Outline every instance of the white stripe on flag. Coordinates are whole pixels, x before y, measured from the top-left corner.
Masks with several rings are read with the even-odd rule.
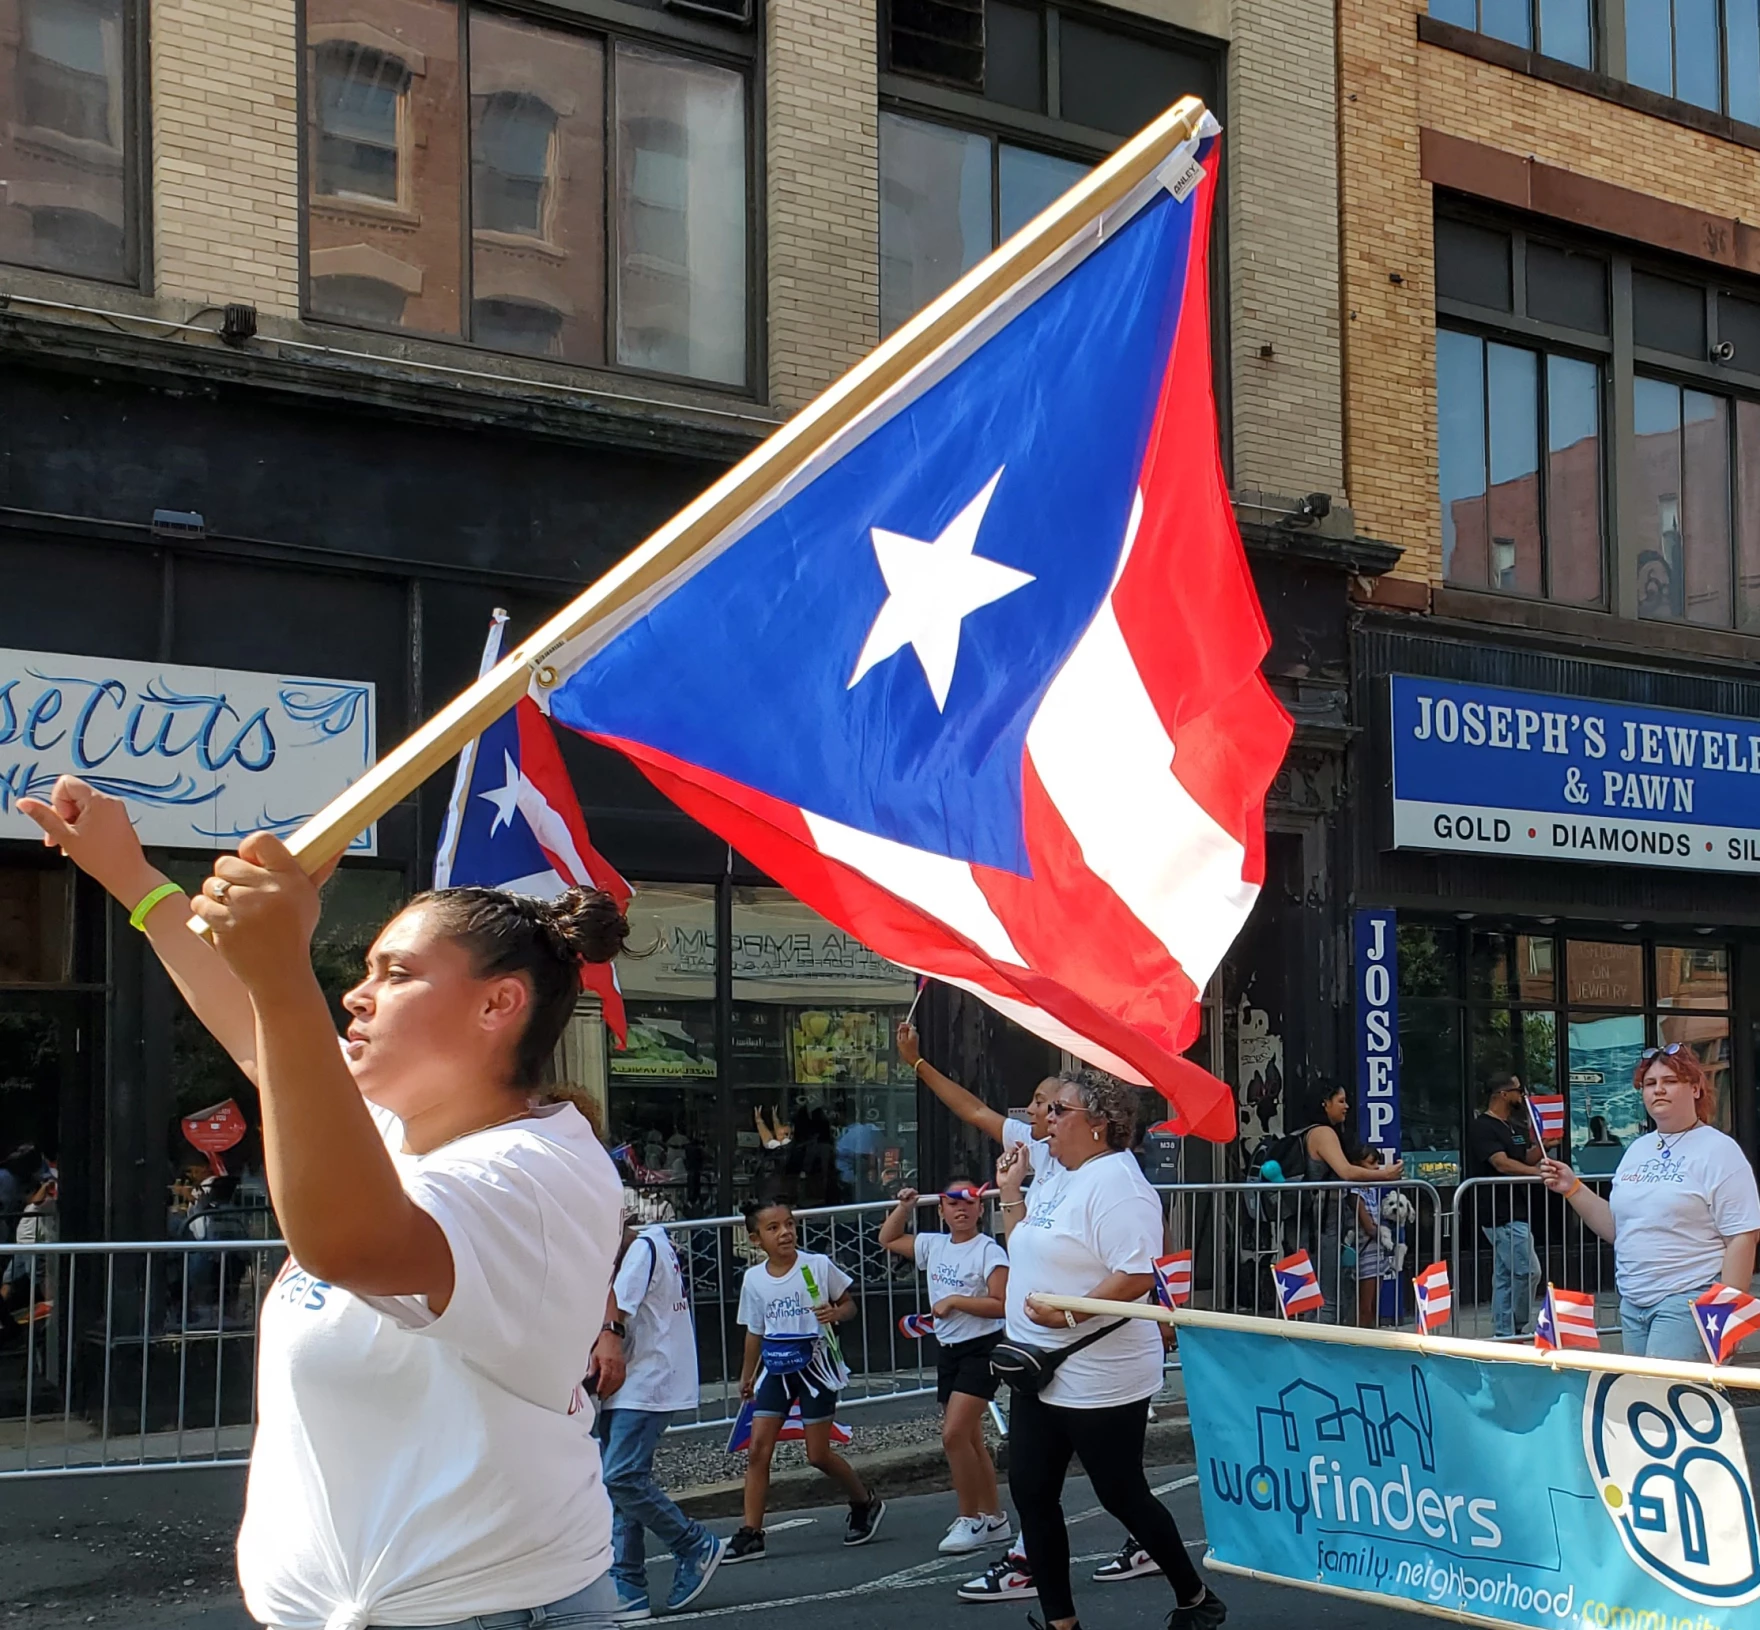
[[[996,988],[929,970],[918,970],[927,972],[943,982],[974,994],[1001,1014],[1062,1051],[1066,1051],[1127,1082],[1146,1087],[1152,1085],[1139,1070],[1101,1046],[1080,1035],[1037,1007],[1020,999],[1000,994]]]

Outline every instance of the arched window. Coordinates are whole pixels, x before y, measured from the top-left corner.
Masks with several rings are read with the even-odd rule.
[[[312,278],[311,302],[314,314],[339,321],[393,327],[402,323],[407,295],[391,283],[375,277],[349,274],[332,274]]]
[[[530,93],[501,91],[473,98],[472,191],[473,224],[477,229],[544,238],[557,116],[551,106]]]
[[[322,42],[312,54],[315,72],[313,167],[315,193],[323,196],[367,199],[395,204],[400,198],[401,135],[405,124],[409,74],[404,64],[383,52],[342,40]]]
[[[530,301],[483,298],[474,301],[472,308],[472,336],[478,344],[498,350],[544,356],[562,356],[561,332],[562,316],[555,309]]]

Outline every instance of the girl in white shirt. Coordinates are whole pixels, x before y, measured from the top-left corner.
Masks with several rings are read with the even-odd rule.
[[[907,1233],[919,1196],[914,1189],[900,1190],[895,1208],[882,1223],[878,1240],[889,1252],[912,1260],[927,1275],[937,1349],[937,1395],[944,1412],[942,1438],[958,1503],[959,1514],[937,1548],[944,1553],[963,1553],[1010,1540],[1010,1524],[1001,1507],[994,1464],[982,1433],[984,1415],[999,1386],[988,1359],[1001,1337],[1009,1269],[1007,1255],[992,1235],[978,1228],[983,1206],[976,1181],[957,1175],[940,1195],[940,1211],[949,1231]]]
[[[193,902],[146,862],[123,804],[63,777],[49,800],[19,807],[130,912],[194,1011],[260,1091],[269,1186],[291,1255],[264,1302],[259,1343],[259,1416],[239,1549],[240,1577],[252,1616],[278,1630],[357,1630],[383,1624],[456,1628],[480,1615],[539,1610],[552,1630],[610,1630],[616,1609],[609,1572],[611,1520],[582,1379],[592,1367],[620,1230],[621,1185],[587,1120],[569,1103],[542,1103],[541,1073],[577,1003],[581,960],[609,961],[629,931],[610,896],[573,889],[554,904],[476,888],[422,895],[385,925],[368,954],[364,979],[342,999],[352,1019],[341,1049],[309,956],[319,891],[280,841],[259,832],[221,859]],[[212,929],[212,944],[189,932],[191,910]]]

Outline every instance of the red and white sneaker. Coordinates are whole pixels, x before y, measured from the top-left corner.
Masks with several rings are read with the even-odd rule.
[[[979,1576],[959,1586],[956,1594],[961,1601],[994,1602],[1037,1598],[1038,1592],[1025,1557],[1011,1551]]]

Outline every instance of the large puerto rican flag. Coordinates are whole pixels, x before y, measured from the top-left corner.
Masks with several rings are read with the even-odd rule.
[[[665,794],[808,904],[891,960],[969,990],[1049,1042],[1169,1097],[1182,1128],[1222,1141],[1236,1132],[1230,1091],[1180,1054],[1197,1039],[1199,994],[1252,907],[1263,877],[1263,801],[1291,729],[1258,671],[1269,642],[1221,475],[1211,376],[1207,246],[1216,174],[1215,123],[1086,232],[914,365],[871,407],[662,586],[550,658],[559,680],[541,693],[555,719],[627,754]]]
[[[436,858],[435,887],[479,885],[551,900],[573,885],[605,890],[626,910],[631,897],[631,887],[592,845],[578,800],[550,723],[529,697],[488,727],[461,755],[448,814]],[[614,967],[608,964],[584,964],[582,985],[599,996],[606,1023],[620,1048],[628,1038],[626,1014]],[[499,658],[507,614],[495,611],[481,665],[486,673]]]

